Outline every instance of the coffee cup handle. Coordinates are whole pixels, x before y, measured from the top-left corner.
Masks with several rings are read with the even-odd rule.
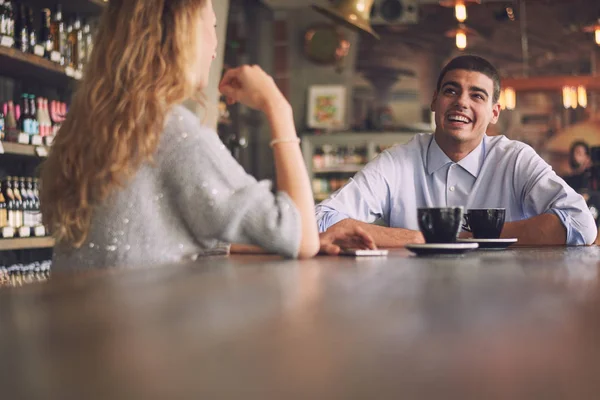
[[[469,224],[468,218],[468,214],[464,214],[463,217],[463,223],[461,227],[462,230],[468,232],[472,233],[472,231]]]

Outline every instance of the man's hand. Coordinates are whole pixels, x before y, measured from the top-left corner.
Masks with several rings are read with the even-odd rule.
[[[325,232],[320,234],[320,249],[319,254],[334,255],[338,255],[342,248],[365,249],[375,249],[377,248],[373,239],[365,230],[357,226],[351,226],[349,227],[333,227]]]

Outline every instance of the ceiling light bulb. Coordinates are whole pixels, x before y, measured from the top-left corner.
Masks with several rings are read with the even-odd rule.
[[[510,110],[514,110],[516,106],[516,93],[513,87],[507,87],[505,90],[506,109]]]
[[[464,50],[467,46],[467,38],[465,33],[461,31],[460,31],[456,33],[456,47],[462,50],[463,48]]]
[[[600,45],[600,27],[597,27],[595,30],[595,40],[598,45]]]
[[[588,103],[587,102],[587,95],[586,88],[583,86],[578,86],[577,91],[578,104],[583,108],[586,108]]]
[[[563,103],[564,108],[567,109],[571,107],[571,100],[570,91],[570,87],[566,86],[565,85],[562,89],[562,93]]]
[[[460,22],[464,22],[467,18],[467,13],[465,4],[461,3],[457,3],[455,6],[455,13],[456,19]]]

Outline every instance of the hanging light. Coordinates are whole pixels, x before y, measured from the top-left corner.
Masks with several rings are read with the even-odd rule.
[[[455,15],[456,19],[460,22],[464,22],[467,18],[467,13],[465,4],[461,2],[457,2],[455,6]]]
[[[585,108],[586,108],[588,103],[587,100],[587,94],[586,89],[584,86],[580,85],[577,89],[577,93],[578,103],[580,107]]]
[[[513,87],[507,87],[505,90],[506,109],[510,110],[514,110],[516,106],[516,93]]]
[[[576,87],[570,87],[570,93],[571,101],[570,99],[571,107],[571,108],[576,109],[578,104],[578,100],[577,89]]]
[[[455,16],[458,22],[462,23],[462,22],[466,21],[467,17],[466,4],[468,3],[481,4],[481,0],[440,0],[440,5],[446,7],[453,7],[455,11]]]
[[[462,50],[466,48],[467,46],[467,37],[464,31],[457,31],[456,34],[456,47]]]
[[[583,28],[583,31],[586,32],[594,33],[596,45],[597,43],[600,47],[600,17],[597,22],[593,24],[587,26]]]
[[[567,109],[571,107],[571,102],[570,87],[566,86],[563,86],[562,90],[562,94],[563,104],[564,108]]]
[[[461,23],[458,28],[447,31],[445,34],[448,37],[455,38],[456,47],[461,50],[464,50],[467,46],[467,36],[478,36],[478,33],[474,30]]]

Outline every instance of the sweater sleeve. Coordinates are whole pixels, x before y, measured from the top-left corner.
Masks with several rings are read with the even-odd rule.
[[[244,170],[231,155],[226,147],[221,141],[214,130],[200,126],[197,116],[179,106],[168,120],[161,142],[161,149],[157,160],[163,185],[167,188],[171,204],[176,208],[184,223],[198,242],[213,239],[217,239],[231,243],[252,244],[288,257],[297,257],[300,242],[301,228],[299,212],[289,196],[283,192],[272,194],[270,181],[257,181]]]

